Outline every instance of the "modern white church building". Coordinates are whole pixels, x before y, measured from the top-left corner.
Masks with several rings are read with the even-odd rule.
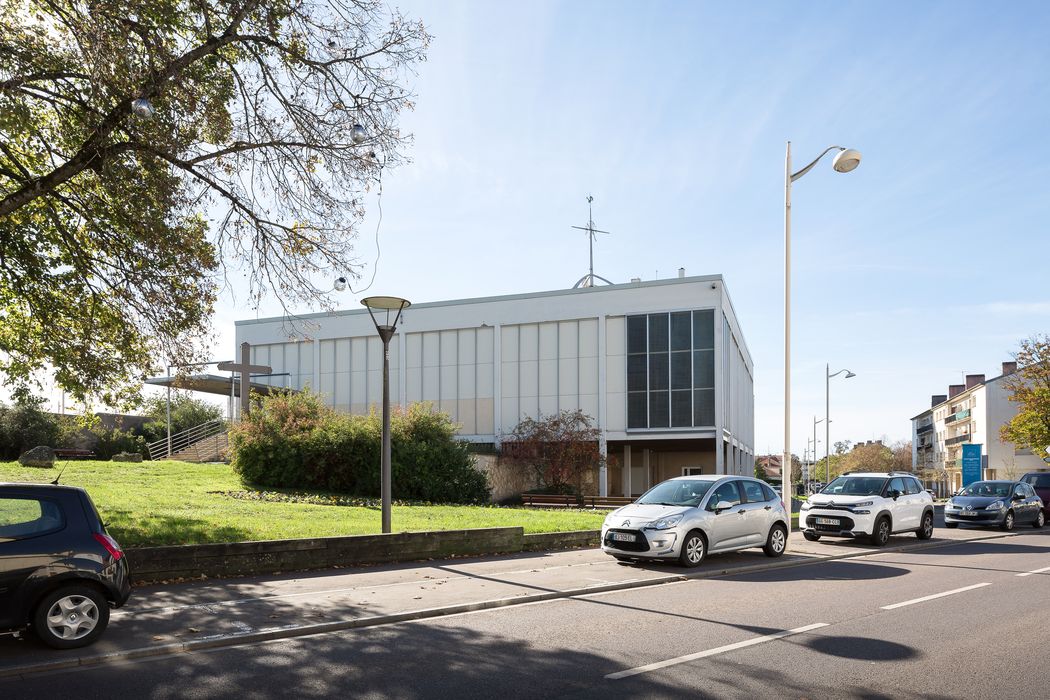
[[[659,481],[684,474],[707,473],[752,474],[754,462],[754,400],[753,363],[721,275],[685,277],[682,271],[678,278],[512,295],[413,304],[405,311],[390,346],[392,403],[430,402],[461,425],[462,439],[497,445],[523,419],[579,408],[594,419],[602,434],[601,448],[609,459],[596,480],[600,495],[637,495]],[[269,365],[277,376],[253,380],[299,389],[311,386],[337,410],[363,414],[382,403],[382,345],[366,308],[299,316],[294,322],[285,317],[236,321],[236,343],[250,342],[252,364]]]

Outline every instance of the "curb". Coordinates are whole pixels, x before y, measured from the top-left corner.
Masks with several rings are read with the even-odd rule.
[[[826,556],[808,553],[798,554],[809,559],[765,563],[726,569],[711,569],[689,574],[676,574],[641,580],[627,581],[545,593],[525,594],[510,598],[503,598],[375,616],[301,626],[273,628],[243,634],[218,636],[177,643],[123,650],[50,662],[0,669],[0,678],[16,677],[81,667],[97,666],[120,661],[163,656],[336,632],[522,605],[674,583],[803,566],[819,563],[859,558],[875,554],[910,551],[1012,537],[1025,533],[1012,532],[958,540],[940,540],[885,547],[876,550]]]

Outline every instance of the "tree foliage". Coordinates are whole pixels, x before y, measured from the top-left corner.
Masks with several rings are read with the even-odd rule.
[[[0,404],[0,459],[5,460],[17,459],[24,451],[40,445],[56,446],[62,432],[55,416],[41,409],[44,399],[32,397],[20,397],[12,406]]]
[[[510,436],[503,441],[501,449],[504,456],[531,469],[544,487],[561,492],[571,489],[578,495],[582,495],[586,476],[589,471],[599,468],[603,461],[599,447],[600,430],[592,425],[592,418],[579,409],[545,416],[541,415],[536,419],[527,417],[518,424]]]
[[[1046,450],[1050,445],[1050,335],[1036,335],[1021,342],[1020,350],[1015,355],[1018,367],[1017,372],[1004,378],[1004,385],[1011,393],[1010,400],[1018,405],[1018,414],[999,429],[1002,441],[1010,442],[1020,449],[1029,449],[1041,457],[1047,456]]]
[[[222,419],[225,415],[222,407],[193,397],[189,392],[172,390],[170,411],[171,419],[171,433],[175,434],[200,425],[208,421]],[[144,402],[143,413],[151,419],[143,427],[142,432],[149,443],[158,440],[167,435],[167,421],[168,409],[167,396],[162,394],[148,397]]]
[[[34,373],[52,368],[58,384],[81,400],[93,395],[110,402],[127,397],[134,379],[155,368],[157,354],[171,363],[190,361],[203,343],[222,273],[244,272],[254,300],[270,291],[285,303],[319,303],[321,294],[311,281],[320,274],[358,274],[352,245],[363,210],[363,193],[380,181],[382,169],[400,162],[406,137],[397,130],[398,114],[412,105],[402,79],[423,56],[429,39],[424,27],[372,0],[0,0],[0,370],[25,393]],[[131,111],[136,100],[149,100],[152,117]]]

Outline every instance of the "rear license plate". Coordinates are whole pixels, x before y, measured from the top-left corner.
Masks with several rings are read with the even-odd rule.
[[[626,533],[612,532],[610,538],[615,541],[632,542],[636,542],[636,536],[630,533]]]
[[[839,521],[833,518],[829,518],[815,517],[815,524],[822,525],[838,525]]]

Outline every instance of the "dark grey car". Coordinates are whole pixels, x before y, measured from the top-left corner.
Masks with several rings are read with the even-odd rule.
[[[1044,526],[1045,518],[1042,502],[1030,484],[1017,481],[976,481],[952,497],[945,506],[944,515],[946,527],[953,528],[961,524],[968,524],[999,527],[1005,530],[1012,530],[1017,525],[1030,525],[1037,528]]]

